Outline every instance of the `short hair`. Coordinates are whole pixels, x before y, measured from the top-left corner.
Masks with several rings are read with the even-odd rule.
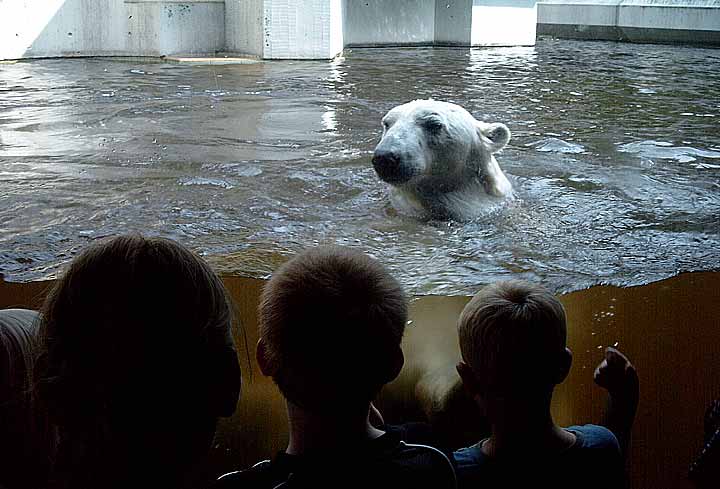
[[[341,247],[319,247],[305,251],[279,268],[264,288],[259,311],[260,333],[272,377],[285,397],[297,405],[312,411],[328,410],[342,404],[349,408],[361,406],[375,397],[383,385],[392,379],[388,377],[401,342],[407,320],[407,302],[402,287],[379,262],[354,249]]]
[[[496,394],[511,395],[515,393],[553,390],[554,384],[552,375],[557,371],[554,361],[566,346],[566,318],[563,306],[555,296],[543,287],[523,281],[512,280],[499,282],[486,286],[474,296],[461,313],[458,325],[459,340],[462,357],[478,378],[485,379],[485,387]]]
[[[229,387],[230,380],[220,379],[219,351],[234,350],[232,334],[232,309],[224,284],[206,262],[183,246],[169,239],[131,234],[116,237],[89,245],[77,256],[57,281],[44,302],[37,347],[33,394],[35,406],[47,420],[71,438],[90,432],[100,424],[111,426],[120,433],[127,429],[157,428],[158,420],[189,413],[184,422],[189,423],[212,412],[210,404],[227,395],[231,397],[240,380],[233,387]]]

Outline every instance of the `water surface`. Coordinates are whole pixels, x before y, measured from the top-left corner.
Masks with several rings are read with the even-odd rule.
[[[629,285],[649,282],[687,270],[720,269],[720,50],[666,46],[543,40],[534,48],[448,49],[352,49],[333,62],[270,62],[251,65],[189,66],[90,59],[46,60],[0,65],[0,270],[9,280],[31,280],[52,276],[87,243],[102,237],[132,230],[171,237],[202,253],[222,272],[264,277],[289,255],[309,245],[333,243],[359,246],[387,264],[412,293],[472,294],[479,284],[510,277],[540,280],[555,291],[568,291],[599,283]],[[514,136],[498,159],[514,186],[518,199],[470,223],[420,222],[396,214],[388,204],[387,189],[371,170],[370,157],[381,133],[380,118],[389,109],[408,100],[429,97],[461,104],[481,120],[505,122]]]

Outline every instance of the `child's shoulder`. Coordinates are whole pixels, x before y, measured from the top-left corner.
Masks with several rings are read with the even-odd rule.
[[[583,449],[601,449],[620,450],[619,444],[615,435],[607,428],[599,425],[589,424],[583,425],[573,425],[564,429],[575,434],[577,441],[573,447]]]
[[[452,453],[456,469],[463,470],[468,467],[475,468],[481,467],[488,463],[488,458],[482,451],[481,447],[486,439],[484,439],[474,445],[456,450]]]
[[[235,471],[223,475],[210,487],[213,489],[257,488],[272,487],[277,485],[274,481],[272,466],[270,460],[264,460],[245,470]]]

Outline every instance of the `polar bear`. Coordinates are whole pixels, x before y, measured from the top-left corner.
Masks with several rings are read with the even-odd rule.
[[[432,100],[416,100],[393,108],[382,118],[383,136],[374,151],[372,163],[379,178],[392,186],[391,201],[394,207],[401,212],[425,218],[468,220],[481,214],[489,205],[513,197],[512,187],[493,155],[505,147],[510,139],[510,131],[504,124],[479,122],[461,106],[451,103]]]

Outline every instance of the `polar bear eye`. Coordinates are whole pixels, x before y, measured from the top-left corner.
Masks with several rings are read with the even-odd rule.
[[[422,120],[422,125],[432,132],[437,132],[443,129],[444,125],[443,121],[436,117],[429,117]]]

